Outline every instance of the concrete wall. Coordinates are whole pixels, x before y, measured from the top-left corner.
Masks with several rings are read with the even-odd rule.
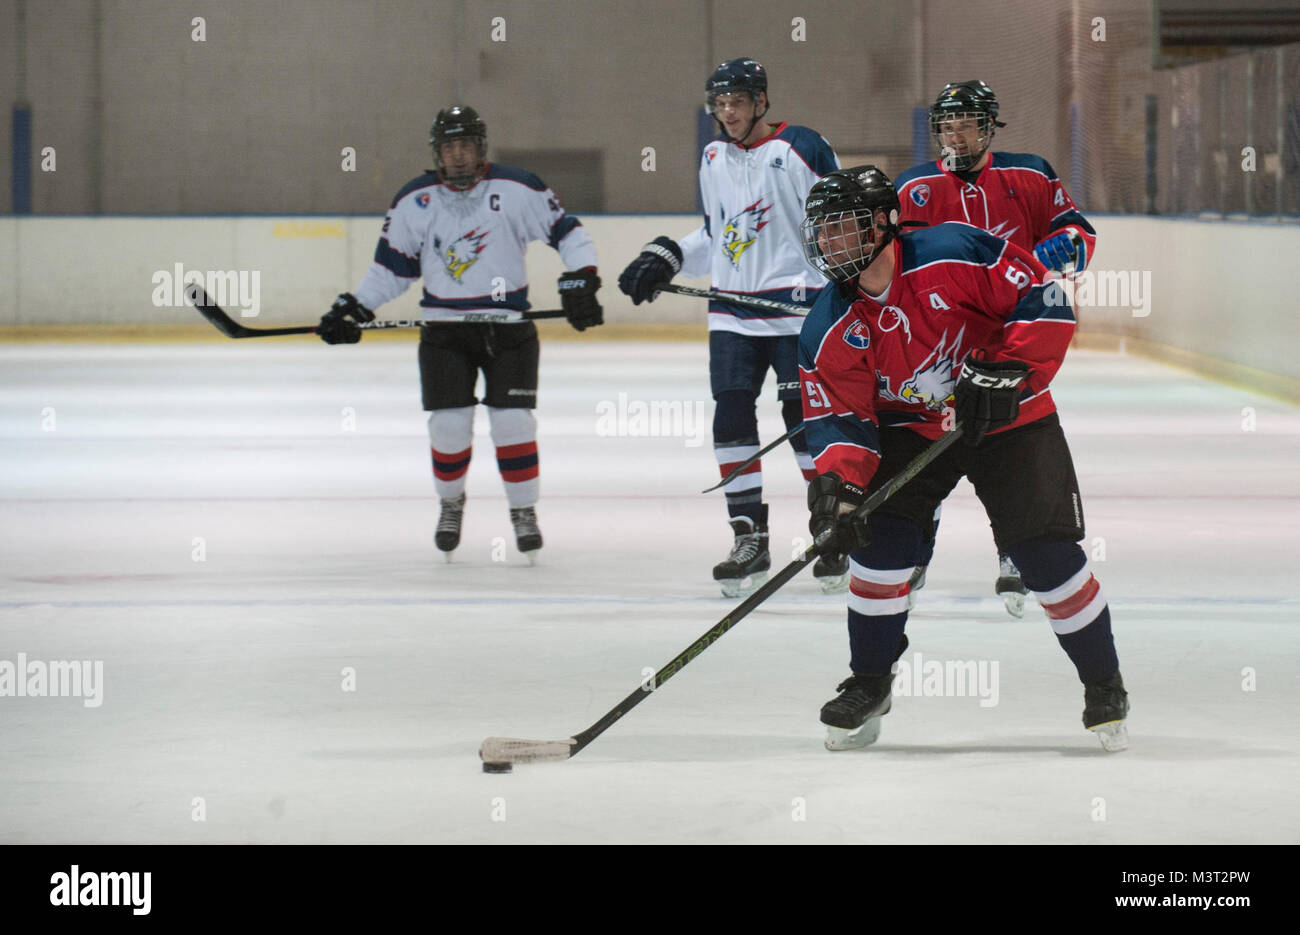
[[[189,218],[0,218],[0,325],[193,324],[198,316],[188,307],[155,306],[156,274],[182,270],[258,272],[261,309],[254,323],[314,323],[338,293],[355,288],[369,264],[382,221],[377,217],[285,217]],[[1110,335],[1184,352],[1187,361],[1201,357],[1300,381],[1300,323],[1289,263],[1300,253],[1300,226],[1119,216],[1096,216],[1100,244],[1087,276],[1075,287],[1080,332]],[[704,301],[671,296],[634,309],[616,289],[617,273],[657,234],[680,237],[699,224],[695,215],[633,216],[605,215],[583,218],[598,248],[605,286],[601,295],[611,323],[703,323]],[[553,283],[562,270],[557,253],[534,243],[527,258],[534,308],[559,307]],[[415,316],[419,291],[414,289],[382,311],[386,318]]]
[[[1085,100],[1082,145],[1107,144],[1104,165],[1115,166],[1114,126],[1134,126],[1122,102],[1145,92],[1150,0],[638,0],[209,0],[188,6],[171,0],[25,0],[25,42],[19,39],[20,0],[0,0],[0,101],[5,111],[21,97],[33,107],[33,211],[40,214],[374,213],[430,162],[427,132],[437,109],[461,101],[483,113],[496,151],[597,151],[603,162],[602,211],[632,213],[691,211],[696,204],[697,128],[705,79],[720,60],[751,54],[768,67],[773,118],[808,125],[820,131],[847,160],[874,161],[894,174],[912,163],[912,109],[931,102],[945,82],[983,76],[997,91],[1008,127],[997,135],[999,149],[1042,152],[1071,186],[1070,103]],[[0,213],[10,211],[11,126],[0,119]],[[1089,41],[1087,23],[1100,12],[1113,24],[1105,43]],[[40,152],[48,146],[56,152],[56,172],[40,171]],[[356,172],[341,171],[343,147],[356,150]],[[656,172],[641,171],[645,147],[656,150]],[[195,17],[204,18],[202,41],[195,41]]]

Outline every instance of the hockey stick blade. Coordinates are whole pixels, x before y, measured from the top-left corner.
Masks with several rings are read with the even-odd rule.
[[[185,288],[186,297],[203,316],[226,336],[234,339],[317,333],[317,326],[300,326],[264,329],[249,328],[236,322],[216,304],[198,284],[191,284]],[[502,323],[521,320],[517,315],[521,315],[523,320],[533,320],[565,317],[564,310],[541,310],[518,313],[506,311],[495,312],[473,311],[461,313],[452,321],[478,323]],[[365,330],[383,330],[397,328],[413,328],[422,326],[425,322],[421,320],[377,320],[369,322],[358,323],[358,328]]]
[[[680,295],[706,298],[734,305],[756,309],[781,312],[805,317],[811,311],[809,307],[767,299],[761,297],[714,290],[705,290],[667,283],[656,286],[658,292],[666,292]]]
[[[197,283],[186,286],[185,293],[187,298],[203,316],[227,337],[237,339],[296,334],[315,333],[316,326],[267,329],[255,329],[244,326],[230,318],[207,294]]]
[[[240,326],[227,316],[220,308],[216,306],[202,289],[197,284],[191,284],[184,289],[186,298],[202,315],[220,331],[228,337],[233,338],[244,337],[240,332]]]
[[[479,751],[480,759],[485,762],[496,763],[524,763],[563,760],[572,757],[576,742],[573,738],[561,741],[545,741],[497,737],[491,737],[484,740]]]
[[[804,425],[800,424],[747,459],[739,464],[720,481],[716,484],[700,492],[708,493],[720,488],[729,483],[742,473],[747,467],[781,444],[791,439],[796,435],[803,431]]]

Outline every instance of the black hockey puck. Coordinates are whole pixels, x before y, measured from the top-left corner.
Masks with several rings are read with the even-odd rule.
[[[484,761],[482,768],[483,772],[488,773],[508,773],[512,771],[512,763],[508,762],[492,762]]]

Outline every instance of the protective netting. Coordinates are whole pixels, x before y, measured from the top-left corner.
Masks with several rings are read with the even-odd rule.
[[[1192,213],[1278,215],[1300,215],[1300,52],[1300,45],[1287,45],[1156,73],[1155,90],[1159,104],[1156,146],[1159,168],[1154,206],[1160,214]]]
[[[1158,42],[1152,3],[1123,0],[1077,0],[1048,4],[1030,0],[1007,0],[974,16],[963,14],[966,5],[955,0],[931,0],[919,9],[913,67],[916,87],[925,87],[928,101],[949,81],[981,78],[997,92],[1006,128],[998,131],[994,149],[1036,153],[1048,159],[1084,212],[1298,215],[1300,206],[1300,45],[1281,46],[1170,69],[1156,69]],[[913,154],[935,155],[934,142],[925,138],[918,110],[913,115]]]
[[[928,104],[947,82],[978,78],[990,85],[998,96],[1005,128],[997,131],[994,150],[1037,153],[1050,162],[1084,212],[1140,212],[1146,210],[1146,107],[1152,84],[1152,16],[1150,3],[1125,0],[1090,0],[1045,4],[1038,0],[1007,0],[970,16],[970,5],[952,0],[933,0],[922,7],[917,68]],[[933,140],[921,140],[922,122],[914,117],[914,149],[927,142],[926,156],[935,155]]]

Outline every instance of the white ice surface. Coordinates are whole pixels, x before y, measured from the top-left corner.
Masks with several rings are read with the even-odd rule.
[[[483,775],[476,748],[490,734],[561,740],[586,727],[728,612],[708,574],[730,544],[721,495],[697,493],[717,477],[710,446],[706,348],[689,344],[548,343],[543,350],[539,415],[544,549],[535,568],[515,552],[484,413],[479,416],[464,545],[449,565],[431,547],[436,514],[413,347],[386,341],[339,348],[264,340],[195,345],[0,346],[0,660],[102,660],[103,706],[88,709],[79,698],[0,697],[0,842],[1000,842],[1296,842],[1299,838],[1300,605],[1294,587],[1300,515],[1300,410],[1124,355],[1073,352],[1054,385],[1082,483],[1095,570],[1111,602],[1118,649],[1133,703],[1130,751],[1108,756],[1081,726],[1082,689],[1036,604],[1017,622],[991,593],[997,562],[981,509],[964,483],[946,505],[938,552],[907,633],[924,658],[998,662],[999,704],[983,708],[975,697],[899,697],[872,750],[828,754],[816,714],[848,669],[843,598],[822,596],[806,571],[574,759]],[[700,400],[699,447],[682,438],[598,435],[597,405],[640,400]],[[805,530],[802,483],[786,450],[764,459],[778,566]],[[770,395],[760,409],[765,440],[784,430]],[[356,691],[343,691],[344,669],[355,670]]]

